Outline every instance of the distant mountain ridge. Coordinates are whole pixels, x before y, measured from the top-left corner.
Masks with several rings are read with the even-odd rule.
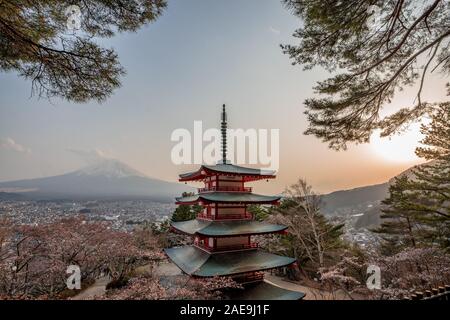
[[[384,199],[388,196],[389,186],[389,182],[385,183],[345,190],[336,191],[322,196],[322,209],[326,213],[330,214],[337,208],[350,207],[362,204],[380,201]]]
[[[336,191],[322,196],[322,200],[321,209],[324,214],[331,216],[338,216],[356,214],[363,214],[356,220],[355,227],[358,228],[369,228],[378,226],[380,223],[381,205],[381,201],[387,198],[389,194],[389,187],[395,180],[395,178],[406,175],[411,178],[413,174],[413,170],[418,167],[428,165],[434,162],[429,162],[411,167],[384,183],[345,190]]]
[[[193,189],[182,184],[169,182],[148,177],[127,165],[117,160],[111,159],[106,159],[97,163],[75,171],[60,175],[48,177],[5,182],[0,182],[0,192],[3,192],[3,198],[7,197],[5,193],[20,195],[21,198],[45,200],[71,199],[146,199],[158,201],[171,202],[184,191],[192,191]]]
[[[86,167],[74,172],[81,176],[103,176],[113,178],[120,178],[132,176],[141,177],[147,177],[144,174],[132,168],[126,164],[114,159],[110,159]]]
[[[433,161],[414,166],[405,170],[396,176],[395,176],[384,183],[366,186],[345,190],[341,190],[329,193],[322,196],[323,203],[322,208],[324,210],[328,213],[335,208],[339,208],[343,207],[352,206],[364,203],[381,201],[387,197],[389,192],[389,186],[394,182],[396,178],[406,175],[411,178],[413,174],[413,170],[419,167],[428,165],[433,163]]]

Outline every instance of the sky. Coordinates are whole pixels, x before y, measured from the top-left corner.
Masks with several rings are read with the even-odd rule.
[[[31,96],[31,83],[13,73],[0,73],[0,181],[33,178],[61,174],[78,169],[99,158],[106,157],[119,159],[148,176],[175,182],[179,173],[192,169],[192,166],[172,164],[171,151],[175,144],[170,140],[171,134],[177,127],[192,130],[195,120],[202,120],[204,128],[219,127],[221,104],[227,103],[229,126],[235,128],[280,129],[280,165],[277,179],[269,182],[260,182],[254,186],[260,193],[277,193],[300,178],[305,178],[317,192],[323,193],[383,182],[422,160],[414,158],[414,146],[419,137],[417,125],[403,136],[386,139],[374,138],[370,145],[350,145],[347,151],[335,152],[315,137],[302,135],[308,124],[304,115],[303,100],[312,95],[315,82],[327,78],[327,73],[319,69],[303,71],[301,66],[292,66],[288,56],[283,54],[279,44],[297,43],[292,34],[302,23],[276,0],[169,0],[167,9],[158,20],[135,33],[124,33],[102,42],[116,50],[127,73],[122,80],[122,86],[104,103],[76,104],[57,99],[47,100]],[[438,75],[432,75],[424,88],[424,97],[434,101],[445,98],[444,79]],[[411,104],[414,91],[407,89],[397,96],[387,108],[387,112],[392,112],[403,106]]]

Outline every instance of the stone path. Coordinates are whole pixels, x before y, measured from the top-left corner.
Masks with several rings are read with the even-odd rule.
[[[98,279],[90,286],[89,287],[78,294],[71,298],[73,300],[80,300],[93,299],[96,297],[100,297],[104,295],[106,291],[106,287],[110,280],[110,276],[105,276]]]
[[[110,276],[105,276],[98,279],[90,286],[70,299],[74,300],[78,300],[95,299],[95,297],[99,297],[103,296],[106,292],[106,287],[110,280]],[[173,276],[181,274],[181,270],[172,263],[159,263],[154,270],[155,274],[162,276]],[[143,272],[150,271],[149,266],[142,266],[136,269],[137,272]]]
[[[303,286],[294,282],[284,280],[284,278],[272,275],[265,273],[265,281],[273,285],[286,289],[306,293],[304,300],[349,300],[349,297],[341,290],[336,291],[334,293],[309,287]]]

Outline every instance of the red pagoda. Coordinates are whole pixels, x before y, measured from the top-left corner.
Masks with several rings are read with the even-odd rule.
[[[305,293],[286,290],[264,281],[264,271],[293,265],[296,259],[277,255],[264,251],[258,247],[258,243],[253,241],[252,236],[267,234],[282,233],[288,228],[284,226],[255,221],[252,215],[248,210],[248,206],[256,204],[271,205],[278,205],[281,197],[254,194],[251,187],[246,187],[244,183],[258,180],[275,178],[275,172],[233,165],[227,159],[227,117],[224,104],[222,114],[221,132],[222,136],[222,159],[217,165],[203,165],[196,171],[180,175],[179,181],[187,182],[192,181],[204,183],[204,187],[199,189],[197,195],[177,198],[177,204],[182,205],[200,204],[204,210],[193,220],[170,223],[173,230],[193,237],[193,245],[165,249],[166,254],[183,272],[194,277],[229,276],[244,286],[245,290],[239,293],[235,298],[242,299],[300,299],[304,297]]]

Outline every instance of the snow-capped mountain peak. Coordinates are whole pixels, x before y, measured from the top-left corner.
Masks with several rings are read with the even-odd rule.
[[[81,169],[75,172],[78,176],[104,176],[110,178],[120,178],[137,176],[138,177],[146,177],[145,175],[124,163],[114,159],[106,159],[94,164]]]

